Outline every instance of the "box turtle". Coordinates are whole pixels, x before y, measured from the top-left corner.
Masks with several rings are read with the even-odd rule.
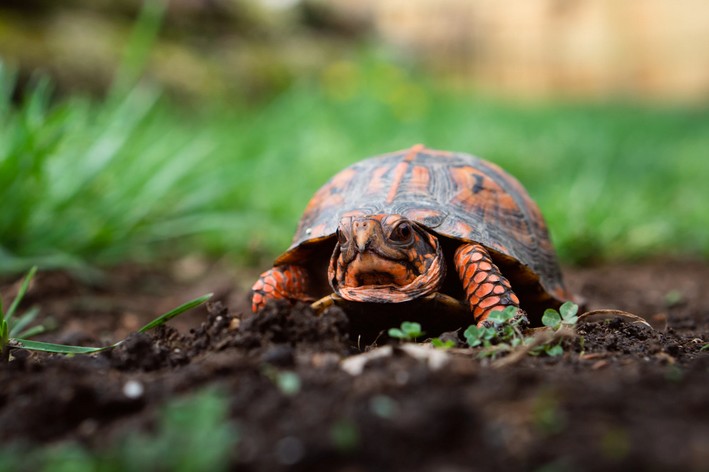
[[[252,287],[252,310],[257,313],[272,299],[313,302],[318,299],[365,303],[398,303],[437,297],[450,301],[455,299],[480,325],[491,312],[511,305],[517,307],[521,317],[527,313],[538,320],[545,308],[555,307],[572,298],[565,286],[545,222],[538,208],[518,181],[494,164],[466,154],[433,150],[417,145],[409,149],[363,160],[341,171],[316,192],[305,210],[289,249],[276,260],[273,268],[263,273]]]

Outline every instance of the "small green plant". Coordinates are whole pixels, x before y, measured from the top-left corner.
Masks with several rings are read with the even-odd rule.
[[[184,398],[173,399],[161,409],[153,433],[130,434],[112,451],[114,455],[105,458],[111,462],[120,464],[115,469],[108,466],[89,468],[85,470],[155,470],[194,471],[198,470],[221,471],[229,470],[229,460],[240,438],[241,434],[238,423],[231,421],[229,417],[229,396],[224,392],[214,388],[206,388]]]
[[[17,295],[7,311],[3,310],[2,300],[0,298],[0,350],[2,354],[2,361],[8,362],[10,350],[19,348],[30,350],[64,354],[89,354],[111,349],[123,344],[124,339],[108,346],[98,347],[75,346],[35,341],[27,339],[44,331],[44,326],[27,328],[28,324],[32,322],[37,315],[38,310],[31,310],[22,315],[15,322],[14,315],[21,301],[24,297],[38,268],[33,267],[25,277]],[[206,302],[213,294],[208,294],[192,300],[156,318],[137,331],[141,333],[145,332],[161,325],[181,314]]]
[[[10,340],[19,338],[24,339],[40,334],[46,330],[45,326],[40,325],[31,327],[27,327],[35,320],[39,312],[39,309],[33,308],[15,318],[15,313],[20,303],[29,288],[29,286],[37,271],[37,267],[34,265],[26,275],[19,289],[18,293],[6,312],[5,311],[0,297],[0,350],[2,353],[2,359],[6,361],[9,357],[9,348]]]
[[[431,339],[431,343],[435,348],[444,349],[449,349],[455,347],[456,343],[456,342],[450,339],[444,340],[446,341],[439,339],[441,338],[436,337],[436,338]]]
[[[337,450],[343,453],[348,453],[356,450],[360,442],[360,434],[356,423],[348,419],[341,419],[333,424],[330,430],[330,440]]]
[[[263,374],[273,382],[284,395],[289,396],[293,396],[300,392],[302,384],[300,377],[296,372],[287,370],[280,370],[269,364],[265,364],[262,370]]]
[[[470,325],[464,332],[464,336],[468,345],[471,347],[476,347],[480,346],[489,347],[492,341],[496,336],[495,328],[489,327],[479,327],[475,325]]]
[[[479,327],[475,325],[469,326],[463,334],[469,347],[483,347],[478,356],[483,357],[495,357],[503,353],[508,352],[519,346],[525,346],[530,355],[545,354],[549,356],[558,356],[564,353],[560,342],[533,345],[539,341],[532,336],[525,336],[521,328],[522,318],[517,316],[517,307],[509,306],[501,311],[494,311],[488,316],[486,325]],[[558,311],[551,309],[546,310],[542,319],[543,324],[556,332],[564,326],[574,326],[578,319],[576,315],[578,311],[578,306],[570,302],[565,302]]]
[[[703,345],[700,349],[700,351],[708,351],[709,349],[709,343],[707,343]]]
[[[523,342],[524,338],[521,326],[522,318],[517,316],[518,308],[513,306],[509,306],[501,311],[494,311],[488,316],[486,326],[479,327],[475,325],[471,325],[465,330],[464,335],[469,346],[474,347],[482,346],[484,349],[478,354],[482,357],[496,357],[498,354],[509,351]]]
[[[684,297],[681,291],[674,289],[667,292],[664,297],[664,302],[667,307],[674,307],[681,304],[684,299]]]
[[[544,344],[540,346],[533,348],[529,351],[530,355],[536,356],[543,353],[550,357],[559,356],[563,354],[563,348],[559,342],[554,344]],[[526,339],[532,339],[531,337]]]
[[[561,305],[558,311],[553,309],[546,309],[542,317],[542,323],[547,327],[555,331],[559,331],[563,327],[571,327],[575,326],[578,320],[578,305],[568,301]],[[543,353],[551,357],[558,356],[563,354],[563,349],[560,343],[555,343],[551,344],[544,344],[533,348],[529,351],[531,355],[538,355]]]
[[[559,310],[549,309],[545,310],[542,319],[542,323],[546,326],[556,331],[562,327],[562,325],[573,326],[577,323],[578,319],[577,312],[578,314],[578,305],[568,301],[560,306]]]
[[[388,334],[390,337],[399,339],[403,341],[412,341],[425,334],[421,329],[420,323],[404,321],[406,322],[402,322],[400,328],[392,328],[388,330]]]

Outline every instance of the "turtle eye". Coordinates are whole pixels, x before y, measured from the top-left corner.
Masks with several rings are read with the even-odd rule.
[[[410,224],[406,223],[402,223],[395,228],[392,232],[389,238],[394,242],[403,243],[409,242],[412,236],[413,232]]]
[[[345,233],[339,229],[338,229],[336,233],[337,235],[338,241],[341,246],[345,245],[348,241],[347,237]]]

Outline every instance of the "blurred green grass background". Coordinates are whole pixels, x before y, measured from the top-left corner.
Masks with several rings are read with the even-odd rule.
[[[20,272],[30,266],[80,268],[88,264],[109,265],[127,261],[147,261],[195,252],[217,257],[227,254],[237,264],[259,264],[286,248],[307,200],[334,172],[362,158],[407,147],[420,142],[430,147],[471,153],[497,163],[521,180],[546,215],[556,245],[564,262],[676,255],[709,256],[709,185],[709,111],[705,108],[674,108],[628,104],[508,103],[436,86],[431,77],[367,52],[331,64],[316,77],[303,79],[265,103],[222,103],[192,109],[174,105],[150,85],[135,83],[97,101],[72,95],[52,101],[51,84],[37,79],[17,105],[12,100],[16,79],[6,66],[0,72],[0,272]]]

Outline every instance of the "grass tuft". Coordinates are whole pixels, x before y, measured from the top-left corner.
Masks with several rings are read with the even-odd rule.
[[[9,358],[10,349],[21,349],[64,354],[91,354],[115,348],[124,342],[124,339],[108,346],[98,347],[75,346],[43,342],[26,339],[45,331],[46,326],[42,325],[32,327],[25,329],[35,318],[38,313],[38,309],[31,309],[15,320],[13,316],[21,301],[24,297],[38,268],[33,267],[25,277],[18,292],[9,309],[5,313],[2,301],[0,298],[0,361],[7,362]],[[168,312],[156,318],[137,331],[142,333],[164,324],[171,319],[208,301],[212,294],[208,294],[187,302]]]
[[[423,142],[430,147],[469,152],[495,162],[519,178],[543,210],[562,259],[567,262],[674,254],[709,256],[709,216],[704,207],[709,198],[709,159],[709,108],[666,108],[623,104],[512,104],[441,89],[412,71],[365,56],[327,67],[319,78],[300,82],[269,102],[256,105],[233,103],[222,106],[207,103],[199,113],[172,106],[151,84],[136,82],[132,71],[108,100],[96,102],[75,96],[54,100],[50,82],[37,80],[17,106],[10,101],[16,83],[13,72],[0,65],[0,273],[19,273],[34,265],[85,270],[88,264],[107,265],[128,260],[142,261],[194,251],[215,255],[231,254],[242,263],[253,263],[285,250],[309,197],[334,173],[359,159]],[[125,59],[136,69],[143,59],[139,55]],[[142,41],[147,43],[153,30],[147,27]]]

